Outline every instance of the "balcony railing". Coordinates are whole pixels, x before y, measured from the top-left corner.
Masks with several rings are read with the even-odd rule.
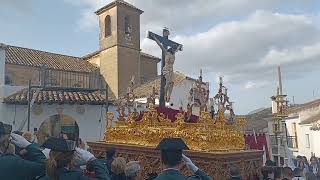
[[[269,136],[270,140],[270,145],[274,146],[278,146],[280,143],[280,146],[284,146],[285,141],[285,139],[289,148],[298,148],[297,139],[295,136],[279,136],[271,135]]]
[[[288,136],[287,139],[289,149],[290,148],[298,148],[297,137],[295,136]]]
[[[69,90],[67,89],[74,90],[97,90],[104,89],[103,84],[102,77],[99,72],[77,72],[69,71],[55,70],[43,68],[39,71],[39,86],[43,87],[47,89],[54,89],[56,88]]]

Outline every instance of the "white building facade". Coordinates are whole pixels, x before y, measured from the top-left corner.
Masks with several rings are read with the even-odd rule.
[[[320,155],[320,132],[318,126],[320,122],[320,100],[316,100],[301,105],[301,106],[291,109],[290,112],[289,118],[286,119],[285,122],[287,129],[287,134],[290,136],[296,137],[295,141],[296,145],[292,148],[289,149],[295,157],[299,155],[302,156],[306,156],[309,160],[312,155],[319,157]]]

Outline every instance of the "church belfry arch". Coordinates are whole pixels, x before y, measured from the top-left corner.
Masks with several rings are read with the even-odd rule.
[[[111,19],[110,15],[107,15],[104,20],[105,26],[105,32],[104,36],[106,37],[110,36],[112,31],[111,30]]]

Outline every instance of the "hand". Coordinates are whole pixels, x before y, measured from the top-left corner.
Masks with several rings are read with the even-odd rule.
[[[46,157],[46,159],[49,159],[50,156],[49,155],[51,150],[47,148],[46,148],[42,150],[42,152]]]
[[[21,148],[25,148],[31,144],[29,141],[28,141],[23,137],[17,134],[11,133],[11,142],[17,146]]]
[[[190,171],[191,170],[194,174],[197,170],[198,171],[199,168],[193,164],[193,163],[190,158],[189,158],[183,154],[182,155],[182,160],[184,161]]]
[[[87,163],[88,162],[95,159],[94,155],[87,151],[79,148],[76,148],[76,154],[83,160]]]

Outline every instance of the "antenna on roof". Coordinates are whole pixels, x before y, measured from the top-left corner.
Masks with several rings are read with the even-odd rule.
[[[292,96],[292,102],[294,106],[295,104],[295,98],[296,97]]]
[[[315,99],[315,91],[313,89],[313,99]]]

